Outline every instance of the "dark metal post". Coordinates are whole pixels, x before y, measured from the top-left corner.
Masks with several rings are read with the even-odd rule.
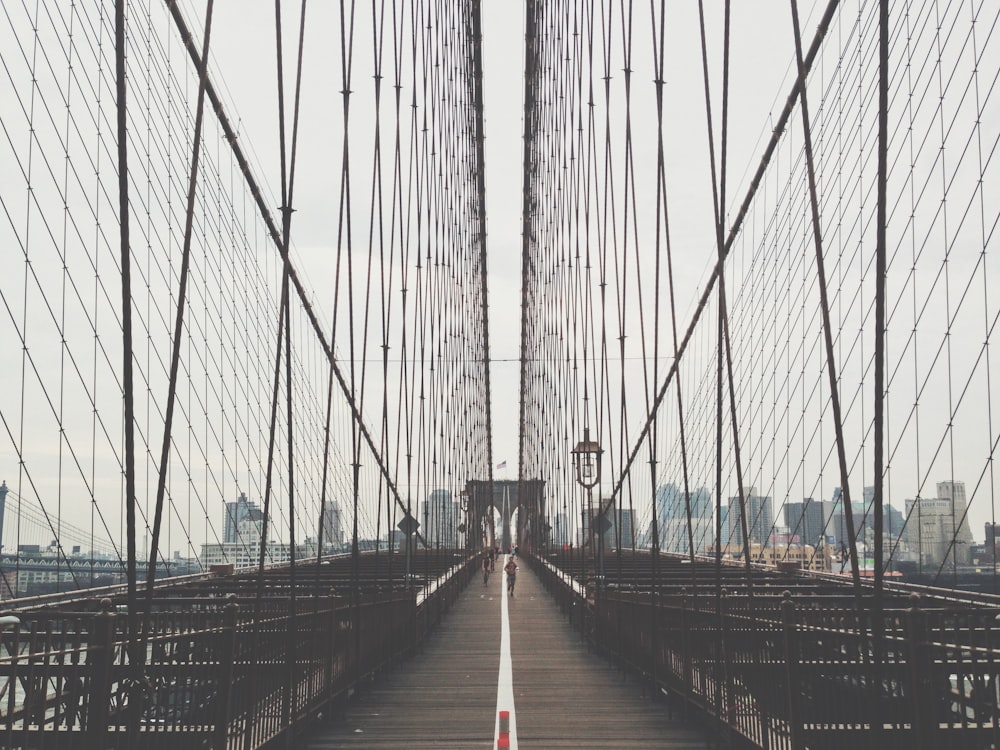
[[[690,630],[690,624],[688,616],[688,595],[686,591],[682,594],[680,627],[681,635],[681,655],[683,664],[684,698],[684,710],[685,718],[689,718],[691,702],[693,698],[692,653],[692,640]],[[653,638],[654,645],[658,641],[655,632]],[[654,655],[654,665],[658,658],[658,655]]]
[[[789,739],[791,750],[800,750],[802,743],[800,732],[799,679],[797,667],[798,659],[794,618],[795,608],[790,592],[786,590],[783,594],[783,600],[781,605],[784,642],[784,649],[787,709]]]
[[[233,679],[236,651],[236,626],[239,607],[235,600],[235,595],[229,594],[229,603],[225,606],[223,628],[219,652],[220,669],[218,678],[217,709],[213,750],[226,750],[228,742]]]
[[[412,563],[413,551],[413,532],[408,528],[404,530],[405,544],[404,581],[404,587],[408,590],[411,584]],[[411,518],[409,510],[410,502],[408,498],[406,520]]]
[[[604,528],[605,517],[602,498],[598,498],[598,512],[596,518],[592,517],[590,522],[592,526],[597,525],[597,556],[598,560],[597,571],[597,589],[599,592],[605,581],[604,539],[605,535]],[[593,505],[592,488],[588,490],[590,504]]]
[[[284,615],[285,619],[284,684],[282,688],[282,726],[289,729],[294,721],[295,712],[294,705],[294,694],[296,679],[296,640],[299,623],[294,605],[289,601],[289,610]]]
[[[123,401],[124,474],[125,486],[128,612],[127,616],[128,630],[129,661],[134,669],[141,670],[143,652],[138,637],[138,612],[136,594],[136,506],[135,477],[133,363],[131,264],[129,229],[129,194],[127,122],[126,37],[125,0],[115,0],[116,89],[118,172],[122,311],[121,316],[123,351],[122,387]]]
[[[732,746],[733,733],[730,721],[732,694],[728,655],[729,607],[729,596],[728,591],[722,589],[718,596],[718,620],[719,632],[718,649],[716,661],[716,717],[719,721],[720,737],[726,746]]]
[[[930,737],[930,732],[933,722],[931,702],[928,698],[928,683],[931,673],[927,668],[926,647],[926,615],[918,606],[919,598],[915,595],[911,595],[911,605],[907,612],[908,639],[908,658],[910,670],[910,692],[912,701],[911,706],[912,714],[910,723],[912,728],[911,738],[913,750],[930,750],[934,745],[934,738]]]
[[[87,657],[90,684],[88,689],[86,728],[87,736],[87,744],[90,750],[102,750],[106,745],[110,707],[112,667],[115,653],[115,615],[112,610],[112,601],[106,598],[100,601],[100,612],[94,616]]]
[[[337,652],[341,641],[338,635],[339,623],[336,599],[331,596],[329,600],[330,611],[329,624],[324,642],[325,652],[327,656],[325,667],[326,673],[326,682],[327,702],[332,704],[337,692],[337,675],[334,670],[334,666],[337,660]]]
[[[652,605],[650,614],[652,663],[652,679],[655,695],[658,689],[659,671],[659,558],[659,538],[658,513],[655,485],[652,489],[652,536],[651,543],[652,575],[650,596]],[[656,476],[656,460],[654,456],[650,460],[652,478]],[[687,709],[687,696],[685,696],[685,712]],[[682,649],[682,658],[687,653]],[[682,618],[682,634],[684,625]]]

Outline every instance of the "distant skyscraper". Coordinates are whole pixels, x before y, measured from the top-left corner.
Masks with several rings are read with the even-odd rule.
[[[802,502],[790,503],[785,503],[785,522],[790,536],[793,540],[797,537],[800,544],[816,546],[824,532],[823,504],[811,498],[804,498]]]
[[[322,542],[327,551],[335,551],[340,549],[343,544],[343,533],[341,515],[339,504],[334,501],[328,500],[324,509]]]
[[[714,532],[712,525],[713,510],[712,497],[707,488],[699,487],[691,490],[688,501],[685,502],[683,489],[672,483],[659,486],[656,496],[657,516],[660,550],[687,555],[689,551],[688,523],[687,514],[689,508],[691,516],[691,533],[696,553],[710,544]]]
[[[591,519],[598,516],[602,507],[604,511],[604,525],[603,544],[605,552],[618,547],[618,531],[616,525],[619,519],[619,514],[613,502],[609,503],[609,499],[595,497],[591,508],[582,508],[581,513],[581,521],[582,527],[579,537],[584,545],[593,545],[596,551],[601,541],[597,532],[598,526],[594,525],[594,533],[591,539]],[[628,509],[621,514],[622,530],[621,544],[623,548],[631,548],[634,523],[634,513]]]
[[[895,545],[904,528],[904,517],[901,511],[889,504],[885,502],[884,509],[885,516],[884,521],[884,537],[889,544]]]
[[[745,501],[747,513],[747,525],[750,542],[765,545],[769,540],[773,525],[771,498],[767,496],[757,496],[755,487],[751,486],[745,489]],[[742,546],[742,531],[741,512],[739,496],[729,498],[729,523],[732,537],[730,544],[737,546]]]
[[[617,547],[620,543],[621,549],[631,549],[635,543],[634,534],[634,509],[619,509],[613,507],[609,514],[609,520],[613,520],[613,527],[611,532],[613,540],[612,544]]]
[[[937,483],[937,493],[939,498],[949,500],[951,512],[951,536],[954,540],[954,556],[959,564],[968,564],[971,558],[971,547],[973,540],[967,512],[968,504],[964,482],[943,481]]]
[[[863,501],[865,514],[870,516],[873,512],[873,508],[875,492],[874,486],[865,486],[863,489]]]
[[[552,535],[553,543],[560,547],[567,545],[569,542],[568,518],[566,513],[561,512],[556,514],[555,522],[552,531]]]
[[[841,491],[840,487],[835,487],[833,491],[832,499],[822,501],[823,515],[825,523],[825,534],[828,541],[835,542],[839,542],[840,537],[838,536],[839,524],[842,518],[841,501]]]
[[[966,514],[967,504],[964,482],[937,482],[937,498],[906,499],[907,533],[910,546],[918,551],[920,561],[925,564],[949,566],[967,564],[971,555],[972,536]]]
[[[659,487],[656,494],[656,504],[658,520],[661,527],[668,521],[678,519],[684,519],[686,515],[683,493],[674,483],[667,483]]]
[[[728,544],[731,537],[730,522],[730,510],[727,504],[721,508],[720,514],[721,518],[720,523],[720,537],[721,541],[719,546],[724,547]]]
[[[849,535],[847,529],[847,520],[844,507],[842,490],[837,486],[834,490],[832,503],[824,503],[824,513],[827,524],[827,536],[833,536],[837,544],[845,548],[849,543]],[[855,532],[855,539],[859,544],[871,541],[869,530],[873,528],[874,516],[871,504],[874,496],[874,487],[864,487],[861,501],[851,500],[852,521]]]
[[[989,522],[985,522],[985,545],[990,555],[995,547],[998,540],[1000,540],[1000,524]]]
[[[432,490],[427,500],[426,513],[426,529],[421,529],[429,546],[455,547],[456,522],[455,505],[452,501],[450,492],[442,489]]]
[[[226,502],[223,543],[234,543],[240,540],[240,527],[245,521],[262,522],[263,515],[257,504],[248,500],[245,493],[241,493],[238,499],[233,502]]]

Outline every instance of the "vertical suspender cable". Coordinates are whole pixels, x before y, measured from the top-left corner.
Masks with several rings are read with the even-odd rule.
[[[481,313],[482,341],[482,369],[484,384],[486,459],[492,485],[493,460],[489,322],[487,269],[487,243],[485,173],[483,78],[482,49],[482,9],[481,0],[472,0],[472,33],[475,128],[476,182],[475,189],[478,211],[478,223],[473,229],[477,234]],[[519,498],[523,498],[523,454],[519,451],[518,464]],[[523,405],[523,391],[521,401]]]
[[[199,83],[188,190],[178,297],[168,382],[168,389],[158,475],[151,544],[146,580],[146,597],[147,617],[150,612],[161,528],[172,431],[173,416],[176,397],[176,389],[186,301],[186,291],[189,274],[191,240],[202,136],[206,71],[214,0],[208,0],[201,60],[198,70]]]
[[[297,597],[296,572],[294,450],[293,389],[291,362],[291,326],[289,301],[286,295],[284,310],[285,371],[286,389],[286,420],[289,528],[289,585],[290,607],[287,636],[287,656],[288,674],[285,713],[286,724],[293,725],[297,714],[294,708],[295,701],[294,676],[296,665]],[[297,141],[304,41],[306,0],[301,4],[293,113],[291,153],[286,162],[284,86],[280,0],[276,0],[276,24],[277,70],[282,195],[282,226],[281,249],[283,261],[282,272],[282,287],[288,290],[290,271],[290,235]]]
[[[536,0],[525,0],[524,79],[523,174],[522,199],[521,315],[519,376],[520,381],[518,448],[519,477],[525,461],[525,442],[527,429],[526,398],[529,389],[527,359],[529,354],[526,350],[529,332],[529,297],[530,291],[528,282],[531,265],[530,255],[533,248],[532,234],[534,222],[533,191],[529,182],[532,175],[532,157],[535,147],[537,64],[536,20],[538,12]],[[489,497],[494,497],[492,488],[494,463],[491,454],[489,460]],[[492,537],[492,512],[488,520]]]
[[[735,217],[730,224],[724,247],[724,256],[728,257],[733,243],[742,229],[744,222],[792,113],[799,83],[797,78],[784,105]],[[659,388],[651,410],[638,436],[622,471],[623,477],[635,460],[667,391],[678,372],[678,361],[684,355],[705,310],[722,268],[716,264],[712,268],[678,349],[678,357],[668,370]],[[825,36],[840,0],[829,0],[827,4],[805,58],[805,73],[811,69]],[[617,494],[624,480],[619,477],[612,493]]]
[[[716,278],[719,284],[717,334],[718,359],[716,369],[716,447],[717,537],[721,529],[722,488],[722,420],[723,416],[722,397],[722,359],[725,354],[729,383],[730,417],[733,430],[733,445],[737,474],[739,510],[744,562],[748,591],[753,591],[750,570],[750,538],[746,512],[746,505],[739,446],[737,416],[733,384],[725,288],[725,269],[726,243],[724,237],[728,103],[729,36],[730,4],[727,0],[725,8],[721,162],[717,170],[714,143],[714,125],[712,116],[703,2],[699,0],[699,12],[708,132],[717,244]],[[717,539],[716,562],[717,579],[721,574],[721,539]],[[717,594],[721,586],[717,581]]]
[[[851,545],[852,577],[856,596],[860,597],[861,593],[856,544],[851,513],[846,450],[843,431],[837,368],[833,347],[833,335],[830,319],[830,313],[816,184],[805,71],[802,52],[797,0],[790,0],[799,79],[798,91],[803,122],[803,132],[814,239],[817,261],[817,272],[828,374],[830,383],[831,405],[835,429],[845,520]]]
[[[744,561],[747,585],[747,594],[752,597],[753,591],[750,563],[751,541],[747,516],[745,485],[743,477],[733,371],[724,268],[720,268],[719,281],[720,310],[724,337],[730,408],[730,419],[733,437],[733,451],[737,480],[744,551]],[[719,248],[719,263],[724,264],[724,227],[727,171],[730,33],[730,1],[726,0],[725,12],[723,91],[722,99],[721,150],[717,221]],[[764,520],[757,518],[755,522],[762,525]],[[766,543],[766,539],[761,542],[762,546]]]
[[[294,288],[300,304],[323,349],[324,355],[333,369],[334,375],[348,405],[352,416],[369,448],[394,500],[399,508],[405,508],[391,474],[362,418],[359,408],[353,398],[348,385],[334,357],[332,344],[328,342],[295,268],[289,264],[290,283]],[[282,249],[281,234],[266,203],[239,142],[238,137],[224,109],[210,78],[206,78],[206,93],[237,163],[269,236],[277,249]],[[176,3],[167,0],[169,10],[188,54],[196,66],[200,66],[200,57],[187,24]]]
[[[888,49],[889,21],[888,0],[880,0],[879,11],[878,152],[876,246],[875,335],[874,363],[875,371],[874,415],[874,533],[875,537],[874,564],[876,618],[882,611],[883,571],[883,522],[884,422],[883,416],[884,408],[885,313],[887,190],[888,106],[888,81],[890,73],[888,66]],[[952,497],[952,507],[954,511],[954,491]]]
[[[125,50],[125,0],[115,0],[116,83],[119,209],[122,303],[123,366],[122,379],[124,407],[125,482],[127,557],[129,660],[134,665],[141,663],[138,647],[138,625],[136,601],[136,509],[135,486],[134,411],[132,352],[132,338],[131,261],[129,241],[129,207],[127,150],[127,124]]]

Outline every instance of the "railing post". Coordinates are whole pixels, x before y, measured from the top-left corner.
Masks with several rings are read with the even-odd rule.
[[[330,611],[329,624],[325,640],[326,648],[326,677],[327,703],[332,706],[336,695],[336,688],[338,680],[336,670],[340,640],[339,633],[339,621],[335,598],[331,596],[329,601]]]
[[[720,652],[717,666],[717,700],[719,714],[717,718],[721,720],[725,735],[725,741],[731,746],[734,735],[735,711],[737,706],[733,703],[732,670],[729,661],[729,593],[724,588],[721,592],[719,611],[720,638],[719,643]]]
[[[693,677],[690,627],[688,613],[688,596],[686,588],[682,594],[681,605],[681,618],[680,622],[681,638],[682,675],[684,690],[684,705],[685,718],[689,718],[691,703],[693,696]]]
[[[224,608],[223,628],[219,652],[220,666],[217,693],[217,713],[213,746],[214,750],[225,750],[228,742],[233,680],[236,651],[236,629],[238,607],[235,594],[229,594],[229,602]]]
[[[911,597],[911,606],[907,612],[910,683],[912,719],[911,724],[911,741],[913,750],[929,750],[933,745],[935,738],[930,737],[932,704],[927,695],[928,686],[931,678],[929,661],[926,657],[926,640],[927,636],[926,615],[918,606],[919,597],[914,593]]]
[[[799,699],[800,695],[799,684],[799,677],[797,667],[799,655],[796,648],[795,613],[795,604],[792,599],[790,591],[785,590],[783,594],[783,599],[781,604],[784,647],[787,712],[789,739],[791,750],[800,750],[802,743],[800,727],[801,723]]]
[[[89,676],[89,686],[87,704],[87,742],[90,750],[102,750],[107,744],[107,739],[111,694],[112,668],[114,657],[115,615],[112,610],[112,600],[105,598],[100,601],[100,612],[94,616],[87,657]]]

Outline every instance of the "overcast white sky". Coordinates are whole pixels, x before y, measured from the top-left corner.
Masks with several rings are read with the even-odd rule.
[[[523,5],[502,0],[485,0],[482,5],[489,279],[495,463],[507,460],[508,477],[516,472],[519,386],[520,307],[524,20]],[[692,300],[703,282],[712,257],[711,198],[696,3],[671,4],[668,31],[668,115],[673,115],[671,180],[689,185],[677,194],[676,237],[691,236],[697,244],[678,254],[680,289],[688,288]],[[732,117],[741,124],[730,131],[731,181],[755,164],[769,131],[769,114],[786,96],[793,50],[788,5],[780,0],[733,5]],[[272,3],[217,3],[213,34],[213,56],[223,81],[272,191],[276,191],[276,136]],[[334,227],[323,177],[310,173],[310,163],[327,164],[339,146],[310,128],[309,112],[336,105],[337,81],[330,80],[328,69],[319,64],[306,69],[303,93],[304,119],[293,236],[300,261],[311,281],[332,277],[330,241]],[[634,74],[636,109],[649,118],[654,92],[649,56],[648,8],[636,9],[636,47],[639,64]],[[328,39],[335,4],[310,3],[305,62],[320,58],[340,41]],[[710,45],[715,53],[720,47],[721,29],[719,8],[709,7]],[[296,28],[297,9],[289,7],[285,28],[290,41],[285,55],[292,55],[291,34]],[[655,159],[655,143],[638,143],[639,158]],[[361,33],[354,54],[360,61],[371,54]],[[813,20],[815,2],[803,2],[803,25]],[[356,158],[362,170],[368,162],[361,145]],[[361,99],[369,82],[356,73]],[[731,184],[731,196],[738,193],[737,185]]]
[[[493,400],[493,462],[507,461],[507,476],[513,477],[517,466],[518,430],[521,237],[523,50],[524,21],[522,4],[505,0],[483,0],[483,43],[489,279]],[[343,140],[340,125],[340,58],[339,3],[313,1],[308,6],[301,138],[292,236],[297,267],[314,291],[321,320],[328,322],[338,220],[336,205],[339,188],[339,162]],[[677,279],[679,320],[688,320],[694,298],[700,292],[715,253],[709,168],[696,3],[665,3],[669,19],[666,35],[666,115],[669,133],[666,153],[671,209],[671,230]],[[729,150],[729,206],[739,202],[792,82],[793,52],[789,6],[786,0],[756,0],[733,4]],[[276,208],[279,202],[274,25],[274,4],[266,0],[217,0],[212,39],[213,78],[223,92],[231,118],[237,123],[241,145],[252,154],[254,170],[269,195],[268,204]],[[910,273],[907,259],[900,257],[890,271],[890,283],[896,285],[896,300],[903,309],[911,296],[916,300],[925,300],[932,313],[921,320],[922,333],[930,335],[931,344],[922,350],[920,363],[914,354],[913,381],[922,377],[934,350],[941,345],[947,323],[938,311],[947,309],[949,293],[956,300],[966,285],[989,289],[996,276],[996,264],[973,267],[990,234],[997,201],[995,173],[987,169],[993,163],[981,156],[984,189],[978,194],[982,208],[963,212],[952,208],[949,233],[938,237],[932,221],[924,222],[932,227],[920,270]],[[0,25],[0,52],[9,66],[9,79],[0,83],[0,104],[5,126],[9,126],[8,141],[0,150],[0,186],[14,231],[0,227],[5,275],[19,282],[6,288],[14,296],[26,272],[23,258],[17,253],[15,235],[25,236],[25,214],[31,222],[33,242],[44,244],[37,213],[23,209],[25,186],[16,157],[24,156],[29,138],[24,124],[32,107],[29,69],[33,63],[30,28],[33,9],[4,7],[10,22]],[[963,449],[961,438],[954,460],[934,452],[935,441],[951,435],[948,418],[932,410],[945,408],[940,394],[952,389],[957,396],[963,384],[946,382],[939,366],[937,375],[923,384],[923,438],[912,451],[917,460],[911,461],[909,443],[900,446],[894,458],[898,478],[892,496],[897,506],[914,493],[922,476],[931,482],[947,479],[953,465],[972,490],[989,455],[991,415],[968,405],[975,400],[987,401],[980,381],[973,390],[977,397],[966,400],[954,434],[975,435],[971,448]],[[986,72],[980,73],[979,87],[963,86],[969,72],[971,49],[988,56],[978,62],[980,71],[997,71],[996,40],[982,31],[974,41],[968,33],[968,13],[950,4],[947,8],[947,66],[958,60],[953,71],[949,66],[936,78],[956,81],[950,90],[962,102],[953,106],[958,126],[949,129],[948,166],[964,159],[963,180],[978,167],[966,121],[971,110],[978,105],[970,91],[983,99],[981,150],[988,156],[996,135],[997,105]],[[632,107],[637,173],[655,160],[655,141],[649,136],[655,124],[653,74],[650,57],[649,7],[644,4],[631,4],[635,14]],[[372,129],[367,119],[373,86],[371,76],[372,42],[369,4],[356,4],[358,17],[355,35],[351,146],[352,164],[361,173],[371,168]],[[914,53],[913,70],[899,63],[893,105],[903,110],[908,82],[902,71],[924,88],[910,92],[913,102],[934,100],[934,74],[923,54],[935,41],[928,36],[933,27],[921,13],[929,12],[922,6],[911,11],[914,16],[895,16],[894,55],[912,36]],[[914,191],[906,181],[906,160],[932,159],[936,153],[933,138],[940,138],[929,104],[916,122],[930,133],[924,154],[915,158],[907,150],[906,129],[896,129],[893,162],[901,175],[894,183],[895,238],[906,236],[906,198]],[[947,335],[951,342],[958,342],[954,371],[961,374],[974,370],[978,344],[983,338],[983,316],[989,323],[996,304],[985,295],[983,315],[974,324],[962,318]],[[109,39],[84,27],[95,22],[100,6],[80,5],[74,34],[81,48],[77,54],[109,62]],[[66,55],[65,34],[53,33],[42,47],[49,55],[37,55],[39,73],[60,82],[65,78],[59,55]],[[710,71],[718,95],[721,38],[720,3],[707,3]],[[833,34],[851,35],[856,21],[868,22],[871,5],[845,2]],[[895,436],[913,431],[913,420],[906,422],[907,405],[912,403],[900,376],[893,386],[897,399],[893,412]],[[21,405],[10,400],[19,391],[20,368],[8,368],[0,400],[4,416],[17,415]],[[298,17],[298,3],[287,2],[284,20],[286,71],[292,64]],[[802,30],[805,41],[811,39],[821,3],[810,0],[801,3]],[[42,171],[40,150],[30,152],[35,161],[34,198],[50,198],[56,207],[50,216],[58,215],[62,209],[59,194],[44,194],[38,185]],[[182,4],[196,37],[200,38],[204,1],[185,0]],[[48,83],[45,113],[39,96],[34,117],[39,123],[47,112],[61,111],[60,93]],[[857,153],[870,155],[873,133],[851,131],[844,139]],[[942,275],[942,246],[959,248],[966,253],[947,260],[952,274],[951,288],[934,281]],[[974,517],[973,530],[977,537],[991,511],[991,493],[981,495]],[[43,5],[48,15],[39,26],[60,29],[66,20],[57,13],[68,13],[58,2]],[[638,183],[637,210],[649,212],[656,183],[648,181]],[[942,204],[933,194],[943,180],[931,168],[923,193],[926,206]],[[109,91],[86,91],[82,84],[71,87],[72,98],[104,96],[101,106],[107,114]],[[893,324],[897,336],[895,353],[900,352],[911,325],[900,317]],[[870,80],[858,87],[867,103],[874,94],[874,79],[869,57],[864,69]],[[754,430],[772,430],[771,441],[780,442],[775,426],[766,422],[746,427],[754,441],[765,442]],[[18,458],[7,441],[0,450],[3,467],[17,466]],[[56,161],[58,149],[45,148],[53,182],[60,183]],[[621,116],[620,78],[614,79],[612,118]],[[861,372],[864,358],[857,356],[850,360],[859,370],[845,374],[845,381],[855,382],[868,375]],[[830,81],[837,59],[828,54],[818,80]],[[766,185],[768,200],[780,198],[780,175]],[[235,493],[231,485],[211,489],[214,503]],[[867,465],[861,464],[857,474],[858,487],[870,480],[870,458]],[[94,126],[107,136],[113,120],[105,114],[103,122],[96,118]],[[58,342],[46,345],[35,326],[34,351],[47,347],[58,348]],[[855,64],[850,58],[863,47],[844,47],[845,68]],[[193,99],[191,75],[179,84],[189,101]],[[913,233],[925,230],[921,222],[935,211],[922,208]],[[986,4],[978,28],[990,28],[988,14],[997,12]],[[82,210],[84,230],[101,221]],[[167,45],[169,54],[183,56],[175,36]],[[853,417],[861,425],[870,417],[861,406]],[[51,116],[53,132],[61,133],[67,127]],[[751,267],[739,262],[733,272],[739,277]],[[798,157],[791,148],[779,154],[778,160]],[[767,469],[761,476],[778,477],[784,469]],[[40,269],[44,247],[31,257]],[[827,498],[834,483],[828,479],[822,493]],[[108,476],[116,482],[114,462],[109,463]],[[614,78],[622,65],[613,61],[610,72]],[[27,314],[11,313],[10,320],[29,319]],[[959,191],[952,200],[966,201],[970,197]],[[103,166],[112,163],[109,153],[102,153]],[[768,294],[781,292],[772,279]],[[841,49],[839,37],[832,41],[831,50]],[[765,309],[770,300],[756,300],[759,309]],[[864,332],[865,347],[870,347],[870,331]],[[639,234],[648,243],[648,226]],[[776,497],[791,489],[776,487]],[[972,263],[972,271],[960,265],[959,261]],[[14,334],[3,343],[10,350]],[[956,226],[964,232],[956,243]],[[981,217],[982,231],[972,226]],[[7,467],[0,479],[13,476]],[[845,169],[855,169],[854,162],[845,162]],[[860,431],[854,437],[859,443],[865,438]],[[629,416],[636,417],[641,410],[632,409]],[[613,54],[616,59],[622,54],[617,46]],[[77,134],[77,143],[90,136]],[[104,199],[110,204],[113,188]],[[51,434],[44,438],[49,446],[53,439]],[[357,184],[364,185],[366,177],[360,176]],[[77,158],[77,164],[86,164],[86,158]],[[45,227],[58,236],[57,227]],[[864,199],[870,203],[874,198],[868,193]],[[30,432],[32,425],[30,418],[25,428]],[[50,71],[43,66],[54,60]],[[872,29],[866,26],[865,33],[870,37]],[[967,216],[974,217],[962,228]],[[855,304],[849,297],[844,306]],[[830,478],[831,465],[824,467]],[[639,217],[648,224],[649,215]],[[801,203],[787,213],[801,209]],[[107,443],[116,443],[113,434]],[[386,45],[387,61],[391,45]],[[862,449],[870,454],[870,444]],[[923,171],[916,179],[925,180]],[[845,346],[852,344],[845,335]],[[108,360],[116,361],[112,351]]]
[[[483,45],[489,295],[494,463],[508,462],[500,477],[514,477],[517,471],[519,382],[524,23],[523,5],[499,0],[483,2]],[[669,4],[667,31],[667,147],[679,314],[685,321],[712,265],[715,251],[697,3]],[[332,209],[338,188],[340,73],[337,4],[312,3],[308,6],[301,138],[293,230],[298,265],[313,286],[321,309],[327,305],[324,280],[332,279],[337,216]],[[735,4],[733,14],[730,117],[736,125],[729,132],[730,196],[739,196],[770,132],[772,113],[781,107],[789,87],[793,50],[788,3],[772,0],[765,3]],[[273,195],[277,192],[277,134],[272,3],[221,3],[216,5],[212,45],[217,80],[223,82],[247,145],[258,156],[257,168]],[[634,9],[633,103],[636,161],[643,165],[655,163],[653,72],[648,7]],[[355,36],[351,121],[363,124],[371,97],[371,40],[368,21],[359,20]],[[721,72],[721,7],[708,7],[710,65],[716,88]],[[362,127],[351,132],[352,167],[360,173],[369,168],[371,145]],[[286,70],[291,66],[299,10],[285,4]],[[651,225],[654,182],[639,183],[642,220]],[[616,106],[623,111],[618,74],[622,52],[616,40],[611,62]],[[801,10],[805,35],[811,37],[815,2],[804,2]],[[195,29],[201,26],[202,3],[186,4]],[[357,8],[359,19],[369,10]]]

